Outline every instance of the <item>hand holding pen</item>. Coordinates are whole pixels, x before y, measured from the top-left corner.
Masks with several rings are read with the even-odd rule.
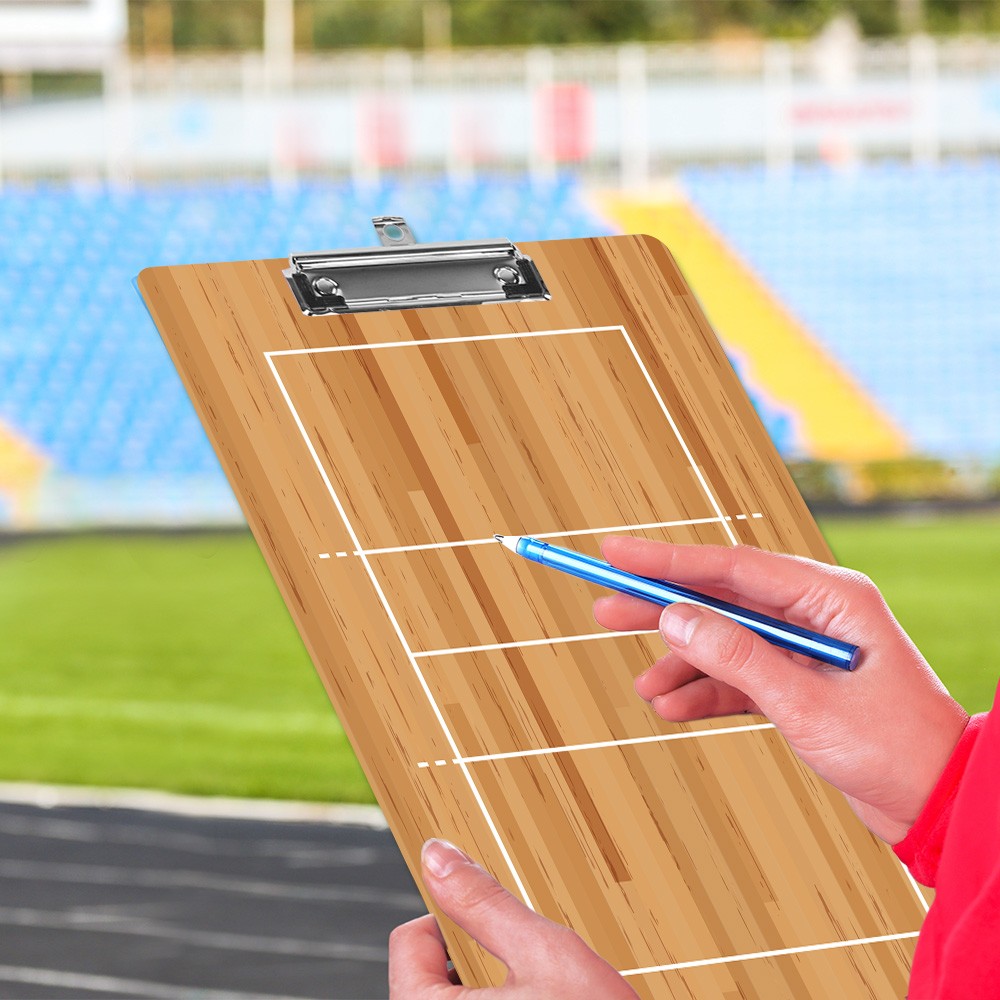
[[[865,651],[863,670],[809,669],[805,657],[780,649],[731,619],[689,603],[664,608],[619,593],[596,600],[593,613],[600,624],[615,630],[658,629],[671,649],[636,679],[636,690],[662,719],[680,722],[747,712],[765,714],[804,762],[842,791],[858,817],[873,833],[892,844],[902,839],[920,812],[969,719],[952,698],[893,617],[875,586],[861,574],[802,558],[774,554],[747,547],[675,545],[625,537],[609,537],[601,547],[605,560],[630,573],[671,582],[835,638],[857,642]],[[510,952],[509,966],[532,966],[499,990],[475,991],[452,985],[440,930],[430,916],[398,928],[390,942],[390,995],[393,1000],[428,1000],[481,993],[518,999],[521,995],[631,997],[631,987],[565,928],[557,928],[528,910],[470,860],[459,858],[446,880],[434,874],[446,848],[428,844],[424,860],[424,883],[439,906],[472,936],[503,957]],[[534,962],[533,954],[559,948],[559,963]]]
[[[670,650],[636,679],[636,690],[663,720],[683,721],[748,712],[766,715],[805,763],[844,793],[857,815],[876,835],[893,844],[901,840],[920,811],[967,722],[967,713],[955,702],[892,615],[875,585],[862,574],[803,558],[776,554],[744,546],[676,545],[618,536],[605,539],[601,553],[612,565],[643,576],[663,578],[836,638],[853,640],[865,650],[864,668],[854,672],[808,669],[805,658],[784,651],[720,614],[684,603],[661,609],[644,601],[618,594],[597,599],[593,608],[596,620],[609,629],[626,630],[658,628]]]
[[[683,603],[710,609],[749,629],[778,647],[845,670],[854,670],[862,652],[858,646],[700,592],[665,580],[634,574],[574,550],[561,548],[528,536],[506,536],[495,534],[494,538],[517,555],[592,583],[661,606]]]

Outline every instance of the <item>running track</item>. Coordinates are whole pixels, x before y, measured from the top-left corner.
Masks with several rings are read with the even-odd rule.
[[[195,817],[123,808],[49,807],[0,802],[0,998],[78,998],[159,998],[165,1000],[273,1000],[277,997],[340,1000],[385,1000],[387,937],[392,927],[425,911],[390,834],[385,830],[346,825]]]

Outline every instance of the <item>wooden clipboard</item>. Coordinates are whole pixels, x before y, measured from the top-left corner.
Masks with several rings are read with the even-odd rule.
[[[420,846],[429,835],[453,840],[538,911],[575,929],[647,998],[902,998],[926,900],[887,847],[867,832],[838,793],[807,770],[763,717],[739,716],[688,724],[662,723],[633,693],[633,678],[664,650],[657,634],[606,635],[592,620],[593,587],[512,557],[492,540],[493,533],[540,535],[593,555],[609,531],[683,542],[745,544],[829,560],[830,553],[669,251],[650,236],[621,236],[521,244],[508,261],[481,255],[475,273],[497,287],[476,302],[467,274],[450,289],[457,304],[395,309],[377,301],[380,264],[390,261],[400,304],[422,306],[421,288],[439,281],[470,246],[417,260],[413,246],[303,258],[148,268],[136,280],[418,886]],[[506,973],[497,961],[440,916],[453,959],[466,985],[498,985]],[[425,268],[408,287],[401,270],[407,263]]]

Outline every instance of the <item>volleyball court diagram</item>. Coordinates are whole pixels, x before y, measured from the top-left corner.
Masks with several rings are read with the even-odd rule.
[[[925,901],[916,888],[881,901],[843,884],[843,851],[835,838],[817,837],[817,821],[775,807],[776,793],[800,797],[815,779],[796,763],[768,721],[745,716],[676,725],[656,721],[632,691],[632,678],[665,651],[655,632],[610,633],[597,628],[590,613],[595,589],[512,558],[494,542],[493,533],[530,535],[597,555],[599,539],[611,533],[687,542],[759,544],[768,537],[768,511],[724,507],[625,325],[475,335],[268,351],[265,360],[326,492],[351,539],[348,548],[313,553],[321,572],[326,561],[349,565],[357,587],[372,587],[439,728],[439,738],[404,763],[439,794],[464,783],[502,861],[493,873],[530,907],[581,929],[595,948],[649,996],[682,995],[702,976],[723,970],[734,987],[771,980],[773,990],[800,977],[804,995],[816,996],[830,954],[870,947],[901,950],[917,933]],[[758,766],[765,753],[781,759],[781,790]],[[834,914],[835,897],[851,903]]]
[[[458,843],[535,911],[573,928],[646,998],[902,996],[926,899],[890,851],[858,822],[844,798],[804,767],[766,718],[744,715],[677,724],[661,721],[634,692],[634,678],[666,651],[656,632],[607,633],[593,619],[595,587],[512,556],[493,535],[531,535],[594,556],[610,532],[683,543],[745,544],[822,559],[833,558],[694,297],[665,246],[651,237],[625,236],[522,244],[546,281],[551,300],[304,316],[284,277],[285,260],[262,260],[148,269],[137,281],[410,870],[419,883],[421,844],[433,835]],[[496,985],[506,977],[502,964],[439,914],[451,956],[467,985]]]

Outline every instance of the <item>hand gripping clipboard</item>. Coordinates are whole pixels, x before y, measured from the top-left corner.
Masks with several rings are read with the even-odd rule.
[[[831,555],[670,253],[651,237],[627,236],[514,244],[504,240],[418,245],[401,218],[375,219],[380,247],[264,260],[149,268],[137,281],[417,884],[420,846],[431,835],[457,842],[534,909],[575,929],[646,998],[901,998],[926,903],[888,848],[864,830],[841,797],[804,767],[763,717],[737,716],[687,724],[663,723],[633,694],[633,679],[664,651],[656,634],[609,635],[595,625],[589,585],[512,557],[493,540],[494,533],[537,536],[598,556],[599,539],[611,531],[682,542],[746,544],[829,560]],[[463,983],[479,987],[503,982],[504,967],[444,918],[439,918]]]

